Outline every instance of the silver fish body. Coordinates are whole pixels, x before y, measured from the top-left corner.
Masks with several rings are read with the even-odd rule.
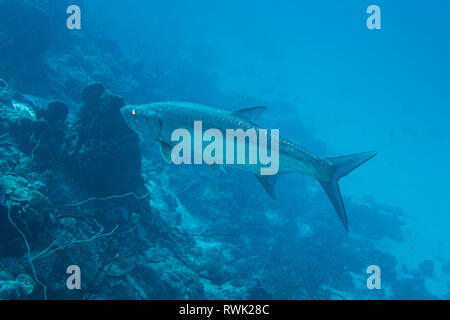
[[[194,121],[201,121],[203,131],[210,129],[217,129],[224,133],[228,129],[240,129],[244,130],[253,129],[258,133],[264,129],[254,123],[263,111],[265,107],[255,107],[232,112],[194,103],[184,102],[158,102],[142,105],[128,105],[121,109],[122,116],[129,127],[143,139],[156,141],[160,143],[163,151],[164,146],[174,146],[171,137],[175,129],[183,128],[194,134]],[[348,230],[348,222],[339,187],[338,180],[376,155],[376,152],[367,152],[332,158],[320,158],[302,148],[298,145],[280,136],[279,140],[279,170],[277,176],[265,176],[259,175],[260,165],[240,164],[233,164],[232,166],[255,174],[269,195],[274,198],[274,185],[278,177],[283,174],[296,172],[312,176],[318,180],[326,192],[346,230]]]

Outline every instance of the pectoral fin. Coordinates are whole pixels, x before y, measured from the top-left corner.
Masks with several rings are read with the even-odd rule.
[[[171,158],[171,154],[172,148],[168,143],[161,141],[160,142],[160,151],[162,156],[166,163],[170,164],[171,162],[172,164]]]
[[[275,184],[278,178],[278,175],[261,175],[255,174],[256,177],[262,185],[267,193],[272,199],[276,199],[275,190]]]

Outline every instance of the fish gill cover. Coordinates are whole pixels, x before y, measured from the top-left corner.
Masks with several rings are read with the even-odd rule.
[[[398,5],[382,3],[389,19],[381,30],[366,30],[367,13],[361,2],[325,5],[297,2],[278,4],[263,0],[255,4],[177,1],[169,5],[161,1],[88,1],[0,0],[0,299],[450,299],[450,264],[448,235],[440,231],[449,228],[448,207],[434,200],[444,185],[446,163],[439,160],[439,152],[448,140],[448,128],[440,126],[442,106],[450,101],[442,72],[449,71],[448,45],[431,42],[426,35],[435,31],[448,36],[448,26],[439,32],[434,10],[425,10],[424,34],[411,35],[411,42],[395,39],[412,33],[401,23],[405,17],[418,16],[413,6],[408,6],[409,15]],[[283,176],[277,185],[278,200],[271,200],[251,174],[238,171],[213,172],[204,166],[175,166],[164,162],[155,143],[141,140],[127,125],[119,112],[126,104],[139,104],[167,100],[193,101],[233,111],[246,107],[265,105],[269,107],[260,123],[280,129],[281,133],[322,157],[374,149],[381,154],[343,183],[343,197],[349,217],[349,233],[342,228],[325,193],[314,179],[302,175]],[[82,11],[81,30],[66,28],[67,8],[76,3]],[[370,287],[370,276],[377,267],[381,272],[381,286]],[[80,286],[68,279],[74,270],[83,274]],[[421,200],[414,191],[417,187],[424,195]]]

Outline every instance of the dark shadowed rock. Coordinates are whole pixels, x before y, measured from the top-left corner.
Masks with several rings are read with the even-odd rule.
[[[83,101],[85,105],[91,105],[99,102],[99,99],[105,90],[104,86],[100,83],[92,83],[84,87],[81,93],[82,101]]]
[[[49,123],[54,123],[60,121],[65,121],[69,113],[69,109],[66,104],[63,103],[58,101],[54,101],[56,102],[51,102],[48,106],[45,114],[44,117]]]
[[[90,194],[94,196],[107,196],[121,194],[138,190],[144,190],[141,175],[141,158],[138,138],[129,129],[121,117],[120,108],[125,104],[122,98],[105,90],[101,83],[87,85],[82,91],[83,105],[78,112],[76,124],[71,127],[65,148],[65,155],[66,161],[64,161],[65,170]]]

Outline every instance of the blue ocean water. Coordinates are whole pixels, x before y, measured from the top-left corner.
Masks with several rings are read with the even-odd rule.
[[[260,122],[264,126],[281,129],[279,133],[321,157],[335,156],[374,150],[379,154],[340,182],[349,220],[349,233],[344,230],[320,185],[309,176],[283,175],[276,186],[278,200],[271,200],[251,175],[231,170],[227,175],[211,173],[203,167],[166,167],[155,144],[135,141],[128,154],[138,149],[143,157],[129,165],[126,158],[117,161],[123,167],[140,166],[146,190],[136,188],[139,178],[117,177],[117,167],[100,164],[101,157],[88,156],[84,166],[67,159],[83,159],[83,147],[74,147],[70,157],[42,158],[49,150],[72,150],[69,142],[61,137],[62,148],[39,149],[38,144],[25,144],[24,151],[36,175],[53,176],[39,192],[50,199],[55,215],[48,219],[59,220],[60,203],[76,203],[92,226],[85,239],[115,231],[137,234],[108,249],[95,267],[85,262],[100,248],[63,246],[48,268],[36,265],[41,282],[28,269],[24,273],[47,286],[50,298],[163,299],[207,298],[344,299],[450,299],[450,205],[448,201],[449,159],[450,49],[450,27],[445,17],[450,7],[446,0],[429,4],[419,1],[283,1],[143,1],[95,0],[77,1],[82,13],[82,30],[62,30],[42,54],[47,70],[38,63],[22,71],[8,60],[0,75],[15,92],[45,100],[63,100],[70,108],[69,120],[83,127],[72,140],[89,147],[91,138],[82,135],[94,129],[96,139],[126,144],[130,139],[118,142],[114,128],[118,111],[108,104],[116,98],[95,100],[95,89],[84,91],[94,98],[81,101],[74,87],[97,81],[132,105],[165,100],[191,101],[230,110],[262,105],[269,107]],[[53,269],[63,263],[80,265],[89,279],[100,273],[105,279],[100,283],[93,281],[81,297],[64,291],[64,283],[58,285]],[[3,272],[14,279],[20,275],[17,265],[27,265],[24,247],[7,247],[14,229],[0,240],[0,284]],[[102,186],[89,174],[73,187],[73,178],[56,183],[78,169],[84,172],[103,172],[99,179],[120,180],[120,188]],[[18,177],[3,180],[0,190],[12,202],[11,184],[22,185],[21,171],[3,164],[2,175],[8,178],[15,169]],[[373,3],[381,8],[381,30],[368,30],[366,8]],[[111,118],[111,129],[97,131],[93,108],[100,105]],[[368,290],[367,283],[369,265],[381,267],[381,289]],[[65,12],[59,17],[62,6],[36,2],[64,28]],[[152,193],[150,201],[135,203],[132,196],[109,200],[110,196],[129,192],[141,195]],[[142,250],[117,262],[107,256],[117,252],[128,252],[138,242]],[[64,215],[64,224],[78,225],[80,212]],[[44,250],[55,239],[48,233],[38,251]],[[37,230],[23,224],[31,243]],[[55,198],[50,183],[56,188],[64,188],[64,195]],[[41,298],[37,284],[28,298]],[[49,209],[43,205],[35,208],[36,212]],[[132,133],[122,129],[117,137]],[[76,202],[96,198],[86,205]],[[31,132],[27,139],[39,141]],[[109,204],[110,200],[130,203]],[[40,78],[43,69],[48,78]]]

